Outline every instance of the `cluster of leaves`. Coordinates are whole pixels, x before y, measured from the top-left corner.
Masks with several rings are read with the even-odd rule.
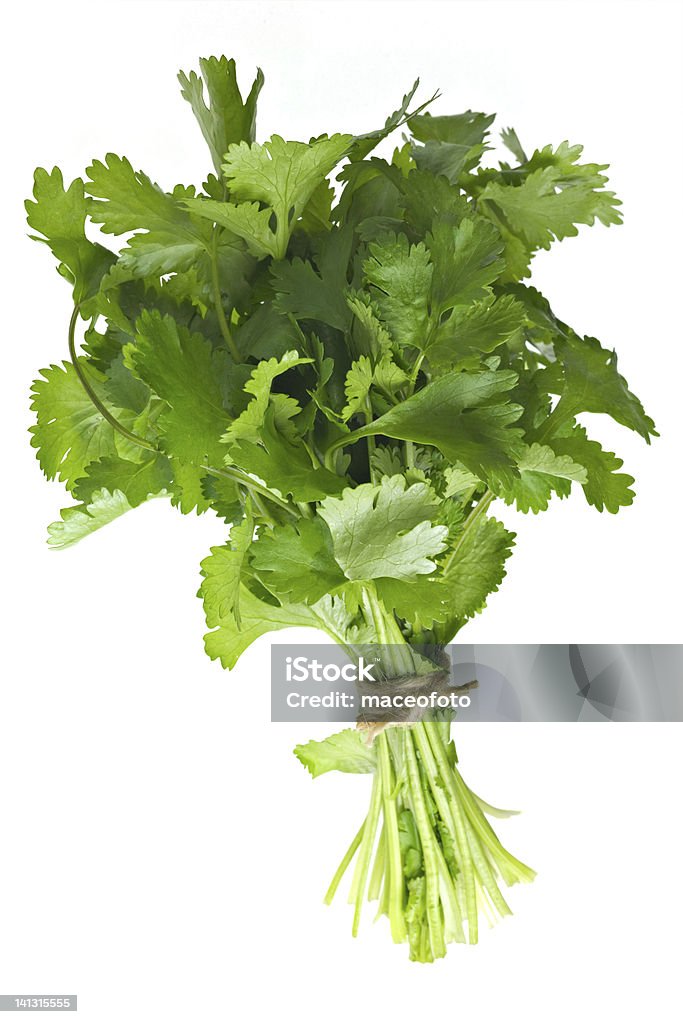
[[[66,187],[59,169],[37,171],[27,219],[35,237],[49,246],[73,292],[71,361],[45,369],[33,389],[33,443],[46,476],[62,480],[76,501],[50,529],[50,543],[62,548],[153,496],[166,496],[182,513],[213,511],[231,524],[230,539],[202,562],[208,653],[229,668],[257,635],[291,625],[319,626],[342,644],[377,635],[377,608],[402,639],[445,644],[500,584],[514,537],[487,510],[494,497],[532,513],[547,509],[551,495],[566,496],[575,482],[593,506],[613,512],[633,501],[632,480],[577,420],[582,412],[603,413],[649,440],[655,427],[617,369],[616,355],[557,320],[545,298],[526,281],[533,254],[596,220],[619,224],[618,200],[605,187],[604,166],[582,163],[580,146],[544,147],[527,157],[512,130],[502,135],[516,162],[482,167],[492,117],[479,113],[432,117],[422,106],[411,112],[415,86],[381,129],[362,136],[324,135],[302,144],[274,136],[263,144],[255,142],[256,101],[264,80],[260,71],[246,99],[239,92],[234,61],[210,58],[180,83],[209,147],[214,169],[201,189],[179,184],[167,192],[124,158],[110,154]],[[389,160],[372,155],[377,144],[402,125],[407,133]],[[84,326],[83,355],[75,354],[75,329]]]

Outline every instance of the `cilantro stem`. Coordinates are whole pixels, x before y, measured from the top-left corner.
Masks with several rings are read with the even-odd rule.
[[[504,848],[476,802],[473,795],[464,781],[457,768],[453,767],[445,781],[454,801],[459,800],[467,815],[473,831],[494,859],[506,884],[511,885],[518,881],[531,881],[535,876],[535,871],[516,858]],[[437,759],[441,756],[446,757],[446,753],[440,736],[430,737]]]
[[[380,776],[376,771],[373,778],[372,795],[368,815],[364,824],[363,832],[358,859],[356,863],[350,898],[354,900],[355,905],[352,929],[352,934],[355,938],[358,933],[372,855],[379,819],[382,802],[382,788]]]
[[[413,726],[412,737],[420,757],[427,783],[443,826],[447,828],[459,861],[461,860],[453,812],[438,770],[428,739],[430,729],[439,728],[438,723],[429,723],[428,728],[421,722]],[[435,849],[439,857],[444,914],[448,910],[448,925],[457,941],[465,941],[462,923],[460,907],[454,883],[438,842]]]
[[[420,368],[425,357],[425,351],[421,351],[418,355],[413,366],[408,383],[406,398],[410,398],[414,393]],[[408,440],[405,442],[406,464],[407,468],[413,469],[415,465],[415,447],[413,441]],[[433,328],[429,333],[426,348],[429,343],[429,339],[433,333]]]
[[[397,623],[392,614],[385,609],[377,594],[374,584],[370,582],[362,588],[362,604],[366,619],[374,631],[378,643],[385,649],[383,653],[387,668],[393,678],[408,674],[414,671],[414,663],[409,645],[403,636]]]
[[[466,520],[461,534],[451,553],[443,566],[442,574],[446,575],[449,571],[467,534],[473,527],[489,506],[495,497],[491,490],[488,488],[475,507],[470,513]]]
[[[408,397],[412,396],[415,390],[418,375],[425,357],[425,351],[421,351],[415,361],[409,380]],[[430,333],[427,344],[429,344],[429,338],[431,338],[431,331]]]
[[[385,730],[380,733],[375,741],[378,749],[378,770],[381,778],[383,805],[384,826],[386,831],[388,882],[388,905],[391,934],[394,942],[403,942],[406,937],[406,928],[403,910],[405,884],[401,853],[396,802],[392,795],[394,783],[388,740]]]
[[[368,900],[373,901],[378,900],[381,894],[382,882],[385,873],[386,855],[386,825],[383,823],[379,836],[377,848],[368,886]]]
[[[427,808],[411,729],[403,729],[404,750],[410,797],[421,845],[425,870],[426,906],[431,949],[433,956],[438,957],[445,955],[446,951],[439,896],[439,872],[438,859],[435,852],[436,841]]]
[[[371,480],[373,484],[377,484],[376,472],[373,466],[373,459],[376,449],[375,437],[370,434],[367,438],[368,461]],[[373,413],[372,406],[369,394],[365,397],[364,412],[366,425],[369,425],[373,419]]]
[[[453,840],[458,850],[464,885],[466,913],[468,925],[468,939],[471,944],[476,944],[478,937],[478,919],[475,877],[471,853],[469,845],[465,820],[453,782],[453,774],[437,728],[428,730],[422,722],[415,727],[423,733],[423,738],[429,742],[433,752],[441,781],[451,797],[450,805],[454,830]]]
[[[241,356],[232,336],[225,314],[222,299],[219,276],[217,256],[217,247],[218,233],[216,228],[214,228],[212,247],[210,255],[211,273],[214,298],[214,304],[220,330],[227,347],[234,362],[238,365],[242,361]]]
[[[276,522],[271,516],[267,508],[261,495],[257,492],[253,490],[247,490],[247,493],[251,499],[254,507],[258,514],[268,527],[272,529],[278,524]]]
[[[221,469],[205,464],[200,464],[200,468],[211,475],[225,478],[240,484],[249,490],[266,498],[286,511],[295,518],[299,518],[295,509],[288,502],[272,492],[265,486],[254,480],[247,474],[236,468],[228,467]]]
[[[351,843],[342,860],[331,882],[324,899],[325,904],[330,905],[333,900],[339,885],[361,842],[365,828],[365,820]]]

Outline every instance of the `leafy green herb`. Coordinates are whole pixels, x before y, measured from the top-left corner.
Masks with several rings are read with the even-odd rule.
[[[213,512],[226,522],[226,540],[201,562],[207,653],[229,669],[259,636],[291,626],[319,628],[349,653],[389,645],[384,672],[407,686],[443,669],[444,647],[500,586],[515,537],[490,512],[496,499],[537,514],[578,486],[591,506],[613,513],[633,502],[632,478],[621,471],[621,460],[588,436],[581,415],[602,413],[649,442],[656,428],[618,370],[616,354],[565,324],[528,280],[534,255],[587,225],[620,223],[619,201],[606,187],[605,165],[581,163],[582,148],[564,143],[527,152],[512,128],[501,133],[515,163],[489,162],[491,115],[475,112],[433,117],[426,102],[413,107],[417,81],[381,127],[357,136],[339,133],[305,141],[256,140],[256,105],[264,80],[260,69],[244,99],[233,59],[208,58],[179,81],[208,148],[204,185],[160,186],[126,157],[107,153],[67,186],[59,169],[37,169],[27,212],[31,235],[50,249],[71,289],[68,361],[45,369],[33,387],[32,443],[45,476],[62,480],[75,501],[49,529],[49,545],[64,548],[152,498],[167,497],[182,514]],[[367,894],[389,919],[393,940],[409,943],[411,959],[427,961],[444,955],[448,941],[477,941],[480,904],[510,913],[499,884],[531,880],[533,872],[503,849],[484,816],[500,813],[472,794],[459,773],[448,722],[432,721],[401,728],[350,730],[296,747],[296,754],[314,777],[332,770],[373,775],[370,808],[328,891],[328,902],[353,858],[354,935]],[[389,159],[372,151],[401,125],[409,135]],[[93,242],[87,224],[98,226],[102,242]]]

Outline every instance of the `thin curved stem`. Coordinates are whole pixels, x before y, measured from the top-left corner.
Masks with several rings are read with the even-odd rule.
[[[254,480],[249,475],[234,467],[226,467],[221,469],[202,463],[199,468],[212,475],[228,479],[245,487],[249,490],[266,498],[286,511],[296,518],[299,518],[297,511],[286,500],[281,498],[265,486]]]
[[[218,269],[217,252],[217,232],[214,228],[212,248],[210,256],[212,282],[215,308],[221,334],[235,363],[241,363],[241,356],[233,338],[225,314],[222,299]]]

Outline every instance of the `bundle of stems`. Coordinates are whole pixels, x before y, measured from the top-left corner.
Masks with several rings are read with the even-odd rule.
[[[411,961],[430,962],[446,954],[448,942],[478,943],[480,911],[490,924],[511,912],[500,886],[532,881],[536,872],[504,849],[486,816],[505,818],[517,812],[499,810],[473,793],[461,776],[449,717],[442,715],[407,724],[358,725],[375,748],[376,760],[368,812],[342,859],[324,898],[329,905],[355,859],[348,900],[354,907],[352,933],[358,935],[364,901],[378,902],[377,917],[388,916],[393,940],[397,943],[409,942]],[[366,609],[372,615],[387,670],[402,680],[418,671],[423,660],[398,633],[392,618],[366,593]]]

